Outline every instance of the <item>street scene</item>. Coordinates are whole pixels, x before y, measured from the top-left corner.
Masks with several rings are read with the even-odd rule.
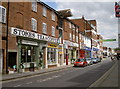
[[[59,1],[54,0],[50,2],[50,1],[41,0],[15,1],[17,2],[9,0],[5,1],[1,0],[0,3],[0,64],[0,86],[2,89],[17,88],[62,88],[71,88],[92,89],[97,87],[101,89],[103,88],[112,89],[119,89],[119,71],[120,49],[120,26],[119,28],[120,21],[119,16],[120,18],[120,2],[115,2],[111,0],[111,2],[86,2],[88,1],[81,2],[80,0],[76,1]]]

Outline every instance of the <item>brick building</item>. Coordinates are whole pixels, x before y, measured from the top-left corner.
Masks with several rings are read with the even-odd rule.
[[[0,58],[2,59],[1,63],[3,71],[4,72],[7,70],[13,71],[14,67],[15,69],[16,67],[18,72],[23,71],[27,71],[31,70],[31,68],[33,65],[35,69],[41,69],[53,67],[56,67],[64,65],[68,65],[72,63],[72,59],[85,58],[90,58],[92,54],[92,49],[97,50],[97,44],[96,40],[97,38],[96,21],[94,20],[87,20],[83,17],[80,19],[71,20],[66,17],[68,17],[72,16],[72,15],[69,9],[65,10],[57,11],[46,4],[40,1],[38,2],[0,2],[0,10],[2,13],[2,18],[0,18],[0,25],[2,25],[2,36],[0,33],[0,38],[2,41],[2,47],[0,48],[2,52],[1,51]],[[7,30],[8,32],[8,38],[7,35]],[[8,46],[7,45],[6,41],[7,43],[8,41]],[[8,47],[8,50],[6,50],[7,48]]]

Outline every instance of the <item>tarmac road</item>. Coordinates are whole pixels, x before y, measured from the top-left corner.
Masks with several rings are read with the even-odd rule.
[[[109,70],[115,62],[110,60],[103,60],[102,62],[95,64],[85,67],[72,67],[65,69],[57,71],[50,73],[42,74],[35,76],[33,76],[28,78],[20,79],[9,81],[3,82],[2,85],[3,89],[5,88],[3,87],[86,87],[86,88],[88,87],[102,76],[105,72]]]

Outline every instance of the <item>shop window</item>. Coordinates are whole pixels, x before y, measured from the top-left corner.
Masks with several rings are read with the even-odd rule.
[[[36,62],[36,47],[32,46],[28,46],[22,45],[21,52],[22,52],[21,55],[21,62],[25,63],[30,62]]]
[[[32,11],[37,12],[37,2],[32,2]]]
[[[47,16],[47,11],[46,7],[43,7],[43,16],[47,17],[45,16]]]
[[[54,48],[48,48],[48,52],[47,50],[48,53],[47,54],[48,64],[56,64],[56,49]]]
[[[6,8],[2,6],[0,6],[0,22],[2,23],[6,23]]]

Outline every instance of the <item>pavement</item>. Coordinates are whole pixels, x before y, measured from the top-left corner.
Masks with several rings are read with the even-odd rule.
[[[112,60],[116,62],[115,63],[105,74],[92,84],[90,85],[88,89],[93,89],[95,87],[114,87],[118,89],[120,89],[120,87],[118,83],[120,83],[120,82],[118,82],[119,77],[118,72],[119,67],[120,63],[120,59],[119,61],[117,60]],[[0,81],[5,81],[15,79],[29,77],[29,76],[33,76],[46,73],[50,73],[51,72],[60,70],[72,67],[74,65],[66,65],[68,66],[63,66],[52,68],[39,70],[38,72],[38,70],[34,72],[30,72],[18,73],[12,74],[2,75],[2,79],[0,79]]]
[[[34,71],[24,72],[19,73],[7,74],[2,75],[2,78],[0,78],[0,81],[6,81],[15,79],[28,77],[37,75],[46,73],[50,73],[51,72],[60,70],[72,67],[74,65],[67,65],[67,66],[53,67],[55,68],[43,69]]]

